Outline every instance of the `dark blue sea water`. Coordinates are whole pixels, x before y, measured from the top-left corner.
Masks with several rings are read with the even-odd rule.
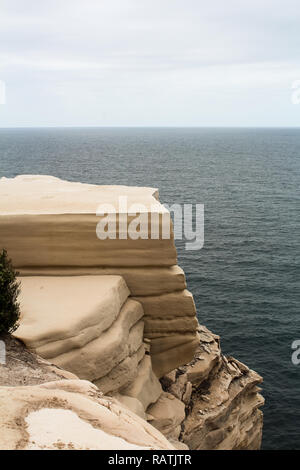
[[[185,251],[183,243],[178,243],[179,261],[186,273],[189,288],[195,296],[200,322],[216,333],[221,334],[223,350],[243,361],[264,376],[265,416],[263,447],[267,449],[300,449],[300,366],[294,366],[291,361],[291,342],[300,338],[299,231],[300,130],[294,129],[115,129],[66,129],[0,130],[0,175],[11,177],[20,174],[48,174],[67,179],[92,183],[154,186],[159,188],[161,201],[167,203],[203,203],[205,207],[205,245],[201,251]]]

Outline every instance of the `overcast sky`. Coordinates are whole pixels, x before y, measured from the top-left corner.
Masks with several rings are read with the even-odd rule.
[[[300,79],[300,15],[299,0],[49,0],[0,0],[0,80],[6,83],[6,105],[0,105],[0,126],[300,126],[300,105],[291,104],[292,82]]]

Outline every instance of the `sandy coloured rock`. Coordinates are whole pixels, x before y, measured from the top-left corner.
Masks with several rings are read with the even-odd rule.
[[[49,176],[22,175],[15,178],[0,178],[0,241],[2,246],[7,249],[16,267],[26,283],[25,277],[65,278],[87,276],[93,278],[120,275],[127,283],[131,295],[143,305],[145,313],[145,336],[156,339],[153,343],[155,352],[151,350],[155,373],[160,376],[192,359],[195,348],[195,341],[186,341],[187,333],[195,334],[197,326],[195,305],[191,294],[187,291],[184,273],[177,265],[177,257],[169,213],[158,200],[157,189],[120,186],[101,186],[70,182]],[[147,239],[120,239],[124,234],[124,230],[119,231],[119,223],[114,239],[99,240],[95,229],[104,216],[96,215],[100,205],[109,204],[115,209],[118,223],[126,214],[128,227],[134,218],[129,212],[132,204],[142,204],[148,218]],[[183,336],[185,345],[178,354],[174,348],[166,351],[166,337]],[[161,229],[164,220],[170,228],[170,238],[164,238]],[[127,209],[120,208],[120,198],[126,198]],[[55,351],[48,351],[39,353],[52,358]],[[149,238],[153,230],[157,230],[157,238]],[[66,343],[66,338],[56,338]],[[81,333],[74,341],[81,340]],[[58,284],[60,280],[53,280],[53,284]],[[62,303],[62,309],[68,308]],[[159,347],[161,350],[157,357]]]
[[[9,340],[7,365],[0,367],[0,426],[5,426],[5,436],[0,439],[1,448],[114,448],[193,449],[258,449],[262,442],[262,399],[258,385],[263,381],[260,376],[232,357],[223,357],[220,347],[220,338],[198,324],[192,293],[188,292],[184,273],[176,264],[177,257],[171,226],[169,240],[161,236],[162,221],[168,213],[158,200],[158,191],[151,188],[99,186],[63,181],[53,177],[24,175],[12,179],[0,178],[0,247],[6,248],[20,274],[22,286],[20,327],[15,333],[31,351],[24,349],[17,340]],[[120,195],[127,198],[128,206],[133,203],[143,203],[148,222],[141,232],[159,229],[158,238],[124,239],[124,225],[114,239],[98,240],[95,229],[104,216],[96,213],[99,204],[111,204],[116,210],[117,229],[125,216],[129,225],[134,217],[118,207]],[[46,434],[42,428],[45,422],[49,423]],[[167,440],[149,422],[162,431]],[[43,360],[29,351],[41,354]],[[64,421],[66,430],[61,430]]]

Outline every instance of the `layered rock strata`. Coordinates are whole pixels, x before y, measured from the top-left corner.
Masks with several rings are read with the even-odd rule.
[[[57,178],[46,176],[19,176],[12,179],[0,178],[0,245],[7,249],[16,267],[22,275],[36,276],[121,275],[125,280],[133,298],[141,303],[144,309],[144,336],[151,340],[151,353],[153,368],[158,377],[191,360],[197,344],[196,337],[197,324],[195,307],[192,296],[187,290],[184,273],[177,265],[177,258],[169,213],[158,201],[158,193],[156,189],[119,186],[99,186],[63,181]],[[114,208],[116,219],[116,232],[114,238],[98,239],[95,229],[105,216],[105,210],[112,212]],[[146,214],[148,223],[140,229],[140,239],[123,238],[134,218],[132,212]],[[162,227],[164,221],[164,227],[169,226],[170,237],[165,238]],[[107,229],[110,234],[112,228],[108,224]],[[126,199],[126,208],[122,207]],[[127,220],[124,227],[124,215]]]
[[[93,381],[103,393],[116,393],[122,389],[127,389],[127,395],[140,397],[141,393],[138,389],[144,385],[149,395],[143,408],[156,401],[161,391],[160,383],[152,370],[150,357],[145,354],[149,348],[144,341],[144,332],[143,309],[140,303],[130,298],[128,288],[123,278],[119,276],[102,276],[40,277],[20,277],[21,285],[20,303],[21,311],[20,325],[14,335],[23,341],[29,349],[60,367],[70,371],[83,379]],[[144,396],[140,401],[146,401]]]
[[[0,179],[0,246],[7,249],[21,275],[21,325],[15,334],[29,348],[60,367],[94,383],[102,393],[108,394],[123,407],[149,423],[167,438],[169,446],[180,449],[256,449],[260,447],[262,431],[262,414],[259,408],[264,403],[258,388],[262,378],[232,357],[226,358],[221,353],[219,338],[197,323],[193,298],[187,290],[184,273],[176,264],[176,252],[172,235],[169,239],[162,238],[161,225],[166,210],[157,202],[157,191],[149,188],[103,187],[64,182],[56,178],[23,176],[10,180]],[[118,222],[117,239],[99,240],[96,236],[96,227],[99,217],[95,213],[100,202],[116,206],[119,194],[125,195],[131,203],[142,203],[146,209],[149,230],[160,228],[158,239],[125,240],[118,237],[122,233],[119,223],[125,213],[117,208]],[[46,411],[50,423],[64,419],[75,426],[76,417],[62,413],[51,415]],[[46,416],[35,416],[26,425],[38,427],[41,419]],[[38,398],[40,391],[30,390],[34,397]]]
[[[180,440],[191,449],[200,450],[241,450],[246,449],[250,450],[259,449],[261,444],[263,417],[260,407],[264,404],[264,400],[260,393],[261,377],[242,363],[231,357],[225,357],[221,352],[219,338],[204,327],[199,326],[199,342],[195,356],[192,362],[174,371],[161,379],[164,390],[186,405],[186,415],[181,423]],[[151,424],[168,436],[176,429],[177,424],[175,417],[166,434],[161,424],[166,413],[162,406],[158,421],[152,421]]]

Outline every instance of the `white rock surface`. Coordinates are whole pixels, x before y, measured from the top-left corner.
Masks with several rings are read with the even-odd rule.
[[[0,387],[0,449],[10,450],[47,449],[113,449],[118,450],[149,449],[173,449],[174,447],[153,427],[113,399],[101,396],[97,388],[88,382],[77,380],[61,380],[33,386],[17,387]]]
[[[132,444],[119,437],[114,436],[94,427],[79,417],[74,411],[55,408],[44,408],[30,413],[25,420],[27,427],[27,432],[29,435],[29,443],[24,450],[54,450],[68,448],[66,449],[93,450],[149,450],[149,448]]]

